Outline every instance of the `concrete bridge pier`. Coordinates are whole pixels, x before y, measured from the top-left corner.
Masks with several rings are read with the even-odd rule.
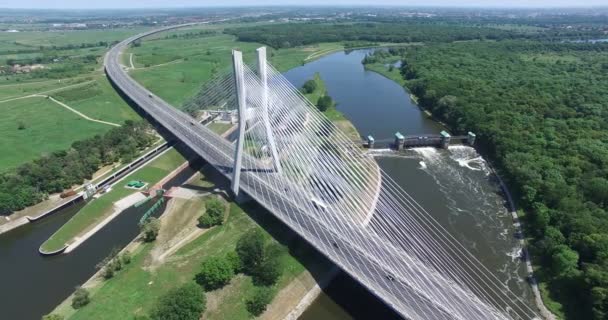
[[[367,145],[369,149],[370,147],[370,149],[374,147],[375,139],[374,140],[373,136],[369,135],[367,137]]]
[[[467,135],[467,143],[471,146],[473,146],[475,142],[476,138],[476,136],[473,132],[469,131]]]
[[[400,132],[396,132],[398,133],[395,133],[395,149],[397,150],[401,150],[404,146],[405,138]]]
[[[246,95],[244,79],[244,72],[242,54],[240,51],[233,50],[232,54],[233,56],[233,65],[235,81],[236,93],[238,104],[238,125],[238,137],[236,143],[235,153],[234,157],[233,176],[231,183],[231,189],[235,196],[238,196],[239,192],[240,177],[244,138],[246,127]]]
[[[441,131],[440,134],[441,136],[440,147],[447,150],[450,144],[451,136],[448,132],[444,131]]]

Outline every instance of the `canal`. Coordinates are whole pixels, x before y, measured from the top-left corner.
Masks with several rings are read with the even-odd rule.
[[[38,247],[84,206],[84,201],[67,208],[37,222],[28,224],[0,236],[0,283],[2,287],[0,291],[0,310],[2,310],[2,319],[13,320],[39,320],[41,316],[48,313],[74,291],[75,287],[85,282],[97,271],[96,265],[109,255],[114,248],[121,249],[135,238],[139,232],[138,222],[141,217],[154,202],[151,201],[139,207],[132,207],[125,210],[107,225],[69,254],[46,257],[41,256],[38,252]],[[194,173],[195,169],[189,168],[174,178],[165,185],[166,188],[181,184]],[[164,207],[155,214],[159,215],[163,212]]]
[[[446,150],[439,150],[432,148],[418,148],[397,153],[389,150],[378,150],[373,153],[381,167],[416,200],[445,228],[482,262],[498,279],[529,304],[533,306],[531,290],[525,280],[525,267],[519,258],[521,248],[515,236],[511,218],[497,183],[493,181],[487,163],[473,148],[462,146],[453,146]],[[311,79],[318,72],[325,83],[329,94],[337,103],[337,109],[345,114],[363,136],[370,134],[379,140],[392,138],[397,131],[406,134],[436,134],[445,128],[426,116],[410,98],[408,93],[398,84],[377,73],[365,70],[361,62],[370,49],[347,52],[338,52],[286,72],[285,76],[297,87],[301,87],[306,80]],[[376,299],[347,276],[343,275],[332,282],[324,292],[301,317],[300,320],[327,319],[378,318],[387,319],[397,317],[380,303],[369,303]]]

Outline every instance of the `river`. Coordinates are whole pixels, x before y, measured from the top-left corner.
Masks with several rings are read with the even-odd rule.
[[[531,296],[528,285],[523,281],[524,269],[517,257],[520,249],[513,235],[512,221],[505,207],[497,185],[489,179],[487,164],[471,147],[451,147],[448,151],[424,148],[398,153],[386,151],[377,155],[378,163],[441,223],[517,294],[527,299]],[[0,236],[0,308],[4,319],[39,319],[41,314],[47,313],[70,294],[75,286],[84,282],[96,271],[95,266],[116,247],[121,248],[133,239],[138,232],[137,223],[146,206],[127,210],[70,254],[44,258],[37,253],[38,247],[80,208],[75,206],[35,223],[30,224]],[[338,109],[346,115],[363,135],[372,134],[377,140],[391,138],[397,130],[405,134],[437,133],[444,128],[425,116],[399,85],[376,73],[365,71],[360,63],[367,50],[358,50],[347,54],[343,52],[332,54],[287,72],[285,76],[298,87],[319,71],[326,84],[330,94],[338,103]],[[397,316],[347,275],[339,275],[304,314],[300,319],[335,319],[368,318],[392,319]],[[188,173],[174,179],[169,185],[180,184]]]
[[[492,180],[487,162],[472,148],[464,146],[451,146],[447,151],[433,148],[417,148],[397,153],[389,150],[373,151],[379,165],[494,274],[515,293],[531,305],[533,299],[529,285],[525,281],[525,266],[519,258],[521,248],[515,236],[511,218],[497,183]],[[370,134],[377,140],[390,139],[398,131],[404,134],[436,134],[445,128],[426,116],[410,98],[408,93],[398,84],[374,72],[366,71],[360,62],[371,49],[332,54],[289,71],[284,74],[296,87],[300,87],[318,71],[325,83],[329,94],[336,102],[338,110],[345,114],[363,136]],[[374,297],[365,290],[356,290],[359,286],[346,276],[340,276],[325,291],[300,318],[301,320],[326,319],[379,318],[386,319],[397,317],[381,303],[369,303]]]

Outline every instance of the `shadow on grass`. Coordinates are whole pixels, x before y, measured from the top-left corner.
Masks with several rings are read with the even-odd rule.
[[[321,281],[332,268],[337,268],[332,262],[301,237],[255,201],[250,201],[240,206],[255,222],[263,228],[277,241],[289,249],[289,253],[301,263],[311,274],[317,282]],[[341,270],[324,291],[332,300],[355,319],[401,319],[401,317],[353,278]],[[320,309],[326,307],[319,304]]]

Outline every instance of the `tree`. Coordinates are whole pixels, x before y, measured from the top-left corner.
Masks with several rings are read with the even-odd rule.
[[[608,180],[600,177],[595,177],[591,179],[586,183],[586,192],[588,196],[591,200],[599,205],[608,206]]]
[[[200,287],[194,283],[188,283],[172,290],[167,293],[158,300],[151,313],[151,320],[199,320],[203,311],[204,313],[206,301],[204,293]]]
[[[263,257],[265,241],[264,236],[259,228],[254,228],[241,236],[237,242],[236,251],[240,259],[244,273],[252,274],[260,263]]]
[[[323,112],[332,107],[333,107],[334,103],[331,97],[326,95],[319,97],[318,101],[317,102],[317,106],[320,111]]]
[[[19,121],[18,124],[18,130],[22,130],[26,129],[26,126],[25,122],[21,121]]]
[[[199,217],[198,222],[201,227],[208,228],[217,225],[222,225],[224,218],[225,207],[222,201],[217,198],[212,198],[206,202],[205,207],[206,207],[205,212],[202,216]]]
[[[74,309],[78,309],[87,305],[90,301],[89,293],[87,289],[80,287],[78,287],[75,292],[72,299],[72,303],[71,304]]]
[[[275,284],[282,273],[281,257],[285,251],[283,247],[277,243],[272,243],[265,246],[262,258],[259,264],[255,269],[252,275],[254,283],[261,285],[268,286]]]
[[[241,272],[242,272],[242,266],[240,258],[238,254],[234,251],[231,251],[227,253],[225,259],[229,262],[232,267],[233,271],[235,274]]]
[[[230,261],[225,257],[212,257],[203,262],[199,273],[195,277],[196,282],[202,286],[206,291],[210,291],[218,289],[224,286],[231,280],[234,275],[234,270]]]
[[[537,230],[542,233],[549,225],[550,219],[549,210],[544,204],[536,202],[533,206],[533,223]]]
[[[269,287],[257,287],[255,292],[246,302],[246,307],[249,313],[254,316],[258,316],[262,314],[266,310],[267,306],[272,300],[273,296],[272,291]]]
[[[157,218],[151,217],[144,222],[144,223],[141,227],[141,231],[143,234],[145,243],[146,242],[150,242],[154,241],[157,237],[160,230],[160,222]]]
[[[591,289],[592,309],[594,319],[608,319],[608,289],[601,287],[595,287]]]
[[[303,86],[304,93],[309,94],[314,92],[317,88],[317,82],[314,80],[309,80],[305,82]]]
[[[130,263],[132,259],[129,251],[125,251],[120,257],[121,262],[125,265],[130,264]]]
[[[561,277],[567,277],[575,275],[577,272],[579,254],[565,245],[558,245],[554,250],[552,257],[552,266],[554,274]]]
[[[243,272],[253,277],[254,284],[271,285],[275,283],[282,273],[281,257],[285,250],[282,246],[274,242],[268,243],[259,228],[255,228],[245,234],[238,240],[237,244],[236,251],[240,259],[241,265]]]

